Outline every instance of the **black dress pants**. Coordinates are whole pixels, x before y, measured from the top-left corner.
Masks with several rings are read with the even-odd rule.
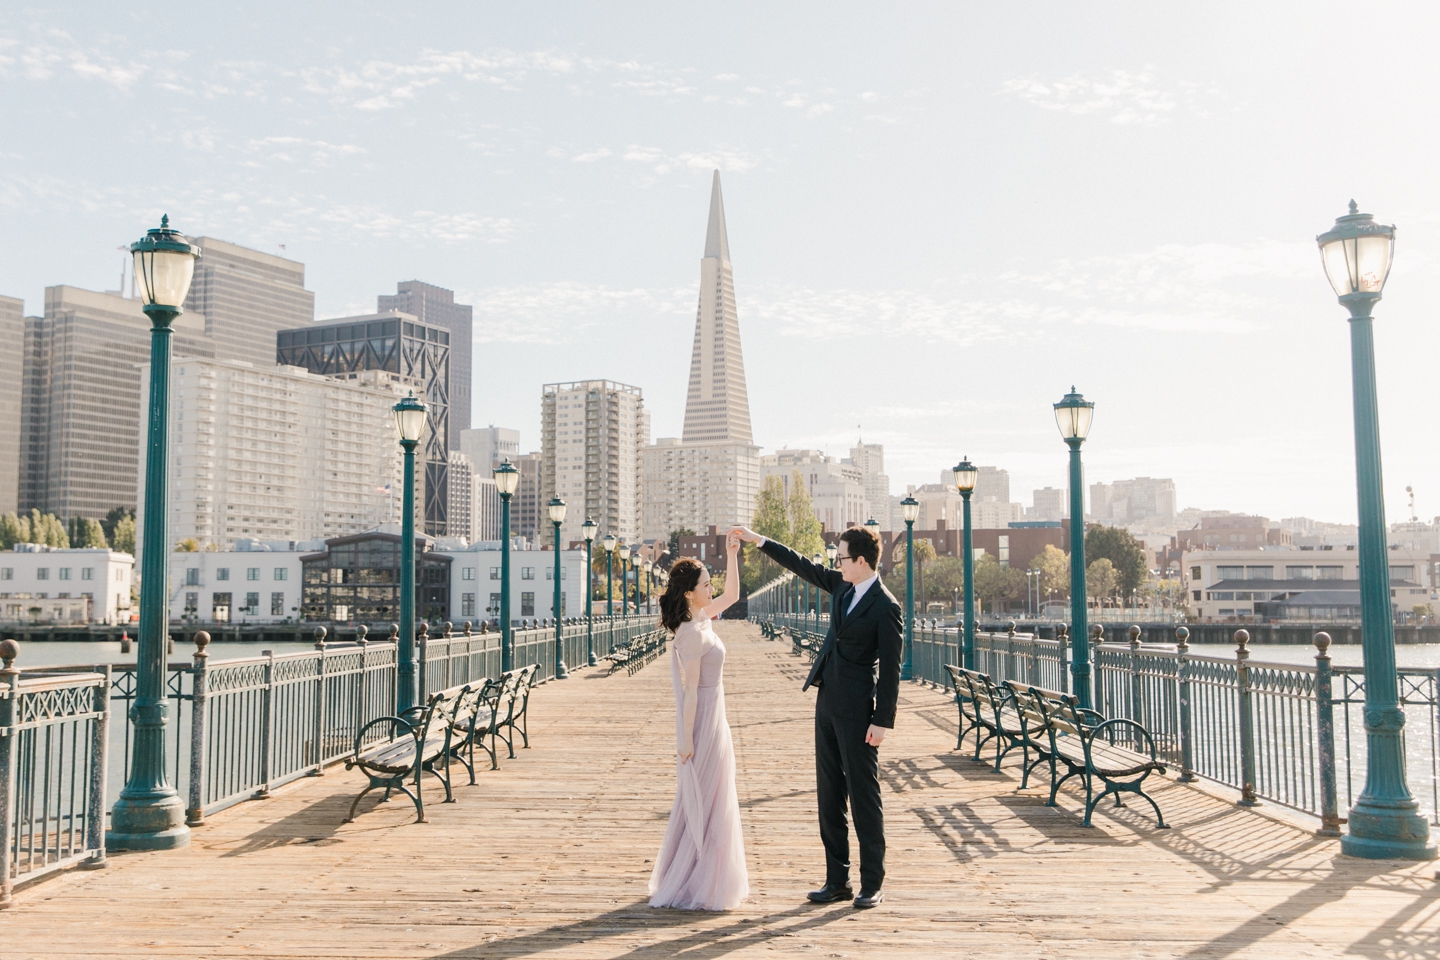
[[[870,722],[839,718],[817,708],[815,729],[816,735],[817,784],[820,832],[825,851],[827,886],[843,886],[849,883],[850,854],[846,812],[847,802],[852,813],[859,847],[861,891],[879,890],[883,884],[885,844],[878,764],[878,749],[864,742]]]

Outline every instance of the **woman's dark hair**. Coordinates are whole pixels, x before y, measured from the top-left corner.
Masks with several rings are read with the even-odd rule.
[[[706,572],[705,566],[693,558],[681,558],[671,566],[666,590],[660,599],[661,623],[668,631],[676,632],[681,624],[690,620],[689,604],[685,594],[695,589]]]

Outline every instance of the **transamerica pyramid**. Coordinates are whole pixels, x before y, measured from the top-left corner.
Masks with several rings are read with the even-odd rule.
[[[682,439],[683,443],[752,443],[752,434],[719,171],[714,171],[705,249],[701,265],[701,282]]]

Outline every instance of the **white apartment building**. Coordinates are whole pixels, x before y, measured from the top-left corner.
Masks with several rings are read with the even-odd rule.
[[[447,518],[449,537],[460,539],[467,543],[486,540],[498,540],[500,536],[501,504],[491,469],[487,467],[482,468],[466,454],[452,451],[449,460],[448,487],[449,508]]]
[[[644,406],[641,388],[606,380],[545,384],[542,395],[542,444],[540,473],[542,480],[537,511],[536,538],[546,542],[553,538],[553,529],[545,510],[549,499],[558,496],[568,504],[561,534],[562,545],[583,539],[582,526],[588,516],[598,524],[597,538],[612,534],[626,543],[640,538],[642,522],[642,452],[649,442],[649,416]]]
[[[365,370],[353,379],[333,379],[291,366],[257,367],[245,362],[187,358],[173,363],[171,396],[170,535],[172,544],[193,537],[202,548],[213,545],[228,551],[240,540],[320,539],[359,532],[399,519],[402,498],[403,456],[394,432],[392,406],[407,392],[391,373]],[[416,502],[418,514],[424,502],[424,470],[416,468]],[[146,480],[141,472],[137,497],[141,512],[136,524],[142,528]],[[148,394],[148,364],[140,395]]]
[[[1065,519],[1068,515],[1068,497],[1067,490],[1048,487],[1032,491],[1033,507],[1026,512],[1026,519],[1038,521],[1057,521]]]
[[[840,532],[853,525],[863,524],[872,516],[861,467],[826,456],[821,451],[784,448],[760,458],[761,483],[770,476],[780,477],[788,499],[794,474],[798,471],[811,499],[815,514],[827,532]]]
[[[960,529],[963,523],[963,499],[954,487],[953,474],[946,472],[947,480],[944,484],[930,484],[909,488],[909,494],[921,504],[920,515],[915,525],[916,530],[938,529],[936,521],[943,520],[949,529]],[[971,496],[971,529],[1005,529],[1012,522],[1024,520],[1024,507],[1020,504],[999,500],[993,495],[981,495],[979,483]],[[893,516],[903,527],[897,498]],[[1000,490],[1008,492],[1008,476]]]
[[[1250,618],[1270,620],[1357,620],[1359,616],[1359,552],[1346,548],[1318,550],[1283,548],[1257,549],[1196,550],[1183,553],[1182,571],[1191,615],[1210,621]],[[1432,597],[1432,556],[1426,551],[1391,550],[1389,565],[1392,605],[1397,614],[1409,614],[1415,605],[1428,605]]]
[[[747,443],[685,443],[676,438],[662,438],[642,451],[643,539],[666,539],[673,530],[684,529],[702,531],[713,525],[723,529],[751,523],[761,479],[761,460],[759,448]]]
[[[1089,520],[1116,526],[1139,523],[1148,520],[1173,521],[1177,513],[1176,490],[1172,479],[1140,477],[1111,483],[1092,483],[1089,488],[1090,503]]]
[[[464,548],[436,549],[436,553],[451,557],[450,620],[457,625],[468,620],[473,623],[498,617],[502,592],[500,543],[490,540]],[[511,549],[511,619],[554,618],[554,552],[526,546],[530,549]],[[580,616],[584,613],[585,573],[585,550],[561,550],[561,616]]]
[[[850,449],[850,457],[843,461],[859,468],[870,513],[866,519],[875,518],[884,530],[893,529],[890,511],[891,498],[890,491],[890,479],[884,469],[884,449],[882,444],[867,444],[858,439],[856,446]]]
[[[26,543],[16,544],[10,552],[0,553],[0,621],[46,623],[129,622],[133,610],[131,596],[134,559],[131,555],[103,548],[64,549]]]
[[[487,474],[504,458],[515,460],[519,457],[520,431],[491,425],[483,428],[464,429],[460,431],[460,451],[470,458],[478,472]]]
[[[301,558],[306,554],[325,550],[324,540],[299,541],[240,539],[233,550],[219,551],[171,552],[169,575],[170,620],[186,622],[272,623],[299,620],[303,586]]]

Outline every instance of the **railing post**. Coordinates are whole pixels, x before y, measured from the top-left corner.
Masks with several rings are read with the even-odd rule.
[[[311,774],[315,776],[324,776],[325,740],[325,732],[327,709],[327,692],[326,673],[327,657],[324,626],[315,629],[315,647],[319,654],[317,664],[316,691],[314,699],[315,706],[313,728],[313,738],[315,754],[315,768]]]
[[[262,723],[261,760],[259,776],[259,786],[255,798],[265,798],[269,796],[273,752],[275,699],[274,694],[274,650],[264,650],[261,654],[267,658],[264,670],[264,684],[262,710]]]
[[[188,777],[188,807],[186,811],[186,825],[192,827],[202,826],[204,822],[205,749],[208,652],[205,647],[212,641],[207,631],[198,631],[192,639],[196,646],[196,652],[192,655],[193,669],[189,768]]]
[[[1235,632],[1237,667],[1237,676],[1240,722],[1242,777],[1242,797],[1239,803],[1243,806],[1254,806],[1259,804],[1255,790],[1256,766],[1253,718],[1247,645],[1250,638],[1247,630],[1241,629]]]
[[[1140,670],[1140,639],[1141,631],[1138,625],[1131,625],[1127,632],[1129,643],[1130,662],[1129,666],[1130,688],[1130,718],[1143,726],[1147,725],[1142,710],[1142,696]]]
[[[1101,645],[1104,640],[1104,626],[1100,623],[1090,624],[1090,648],[1088,652],[1086,669],[1091,689],[1087,692],[1094,709],[1109,717],[1114,717],[1113,708],[1107,708],[1102,701],[1102,694],[1106,691],[1101,672],[1096,665]],[[1076,695],[1081,696],[1080,692],[1076,690]]]
[[[356,628],[356,643],[359,650],[359,673],[355,686],[354,715],[354,730],[356,734],[364,724],[363,710],[368,674],[367,654],[368,643],[367,639],[368,628],[362,624]]]
[[[111,668],[108,664],[98,669],[103,681],[94,691],[94,709],[96,717],[91,730],[90,761],[87,806],[85,817],[85,845],[91,856],[83,865],[86,869],[99,869],[107,866],[105,835],[109,734]]]
[[[1070,685],[1071,673],[1069,667],[1070,644],[1068,633],[1068,625],[1062,623],[1056,627],[1056,638],[1058,646],[1059,662],[1059,685],[1061,692],[1070,693]]]
[[[18,685],[20,670],[12,666],[19,653],[19,646],[12,638],[0,642],[0,658],[4,665],[0,670],[0,908],[13,907],[12,853],[15,843],[13,828],[17,798],[18,747],[20,712]]]
[[[1338,800],[1332,692],[1332,663],[1327,651],[1332,639],[1327,632],[1319,632],[1313,637],[1316,650],[1316,673],[1317,749],[1321,794],[1321,827],[1316,833],[1321,836],[1341,837]]]
[[[430,692],[428,688],[428,677],[429,649],[428,624],[423,621],[417,627],[416,641],[418,650],[418,697],[416,705],[427,703]]]
[[[1188,645],[1189,629],[1181,625],[1176,631],[1177,639],[1177,676],[1179,703],[1179,726],[1181,761],[1181,772],[1178,778],[1179,782],[1193,782],[1197,779],[1193,767],[1193,737],[1191,699],[1191,684],[1189,670]]]

